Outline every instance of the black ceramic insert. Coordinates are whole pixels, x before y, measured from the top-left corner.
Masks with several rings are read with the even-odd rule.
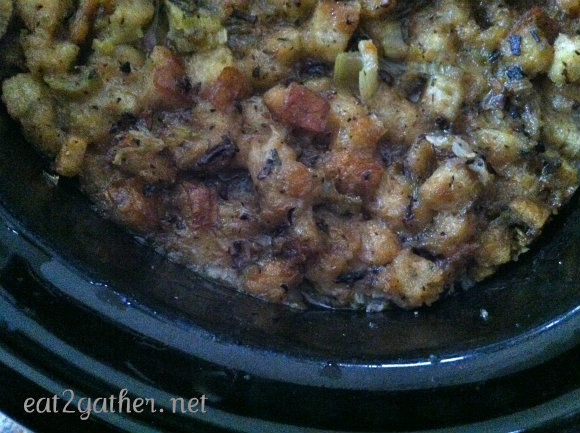
[[[95,418],[134,432],[156,425],[170,431],[236,430],[241,431],[292,431],[289,426],[350,431],[408,431],[476,424],[485,431],[499,431],[511,422],[528,428],[577,416],[580,378],[572,363],[578,361],[580,302],[580,212],[577,195],[552,223],[530,252],[491,279],[465,292],[454,293],[431,308],[410,312],[395,309],[378,314],[321,310],[297,311],[278,305],[268,304],[207,281],[166,260],[116,226],[100,218],[72,182],[57,181],[47,170],[47,166],[21,138],[15,125],[0,114],[0,365],[0,388],[51,394],[70,388],[94,397],[107,396],[127,387],[133,395],[164,401],[173,396],[208,396],[210,410],[206,416],[184,416],[168,413]],[[2,398],[18,417],[18,405],[4,392]],[[523,414],[521,420],[512,419],[515,412]],[[19,378],[21,386],[14,385],[11,378]]]

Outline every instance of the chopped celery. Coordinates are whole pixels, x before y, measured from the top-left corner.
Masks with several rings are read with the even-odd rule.
[[[363,66],[361,71],[359,74],[359,87],[361,98],[365,101],[369,100],[375,93],[378,87],[378,58],[377,49],[372,41],[359,41],[359,50],[361,54]]]
[[[169,30],[168,37],[173,43],[178,51],[185,53],[203,51],[214,48],[227,42],[227,30],[223,26],[218,16],[205,9],[200,8],[194,11],[191,6],[186,8],[182,7],[181,2],[166,0],[165,3],[169,24]]]
[[[359,52],[348,52],[339,54],[336,58],[334,72],[334,79],[337,86],[343,88],[350,89],[354,91],[358,90],[363,102],[372,98],[376,91],[378,86],[378,56],[376,47],[373,42],[368,40],[359,42]]]
[[[107,54],[111,53],[117,45],[124,43],[129,43],[137,40],[143,37],[145,26],[150,22],[154,15],[155,11],[154,3],[149,0],[119,0],[115,6],[114,12],[108,17],[106,26],[99,39],[93,39],[93,47],[96,51]]]
[[[334,81],[338,87],[350,89],[354,91],[358,90],[357,87],[358,82],[357,77],[362,69],[362,60],[359,52],[346,52],[340,54],[336,57],[334,71]]]

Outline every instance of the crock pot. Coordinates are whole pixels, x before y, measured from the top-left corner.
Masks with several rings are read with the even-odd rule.
[[[316,309],[299,311],[261,301],[208,281],[158,255],[147,244],[100,217],[77,189],[74,181],[56,178],[45,163],[24,140],[4,110],[0,114],[0,409],[39,432],[76,428],[80,431],[238,431],[242,432],[389,431],[510,431],[571,426],[580,419],[580,375],[578,371],[580,332],[580,208],[578,195],[555,217],[542,236],[518,262],[503,268],[496,276],[468,290],[452,293],[432,307],[413,311],[392,310],[374,314]],[[29,414],[22,408],[26,398],[61,395],[71,389],[77,399],[115,396],[125,388],[129,397],[155,399],[157,413],[93,413],[85,422],[74,414]],[[203,398],[207,406],[205,413],[173,413],[171,398]]]

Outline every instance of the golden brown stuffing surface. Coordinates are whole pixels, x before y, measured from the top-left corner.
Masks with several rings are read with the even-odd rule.
[[[61,176],[79,177],[82,188],[108,218],[144,236],[172,259],[266,300],[302,307],[309,303],[380,310],[392,302],[408,309],[432,303],[458,280],[467,285],[491,275],[497,267],[518,257],[579,185],[580,147],[580,4],[577,0],[519,1],[438,0],[431,2],[383,0],[226,0],[222,1],[148,0],[0,0],[0,38],[10,23],[19,33],[17,46],[2,49],[5,63],[21,58],[21,72],[3,81],[2,98],[11,116],[20,121],[27,139],[54,161],[53,169]]]

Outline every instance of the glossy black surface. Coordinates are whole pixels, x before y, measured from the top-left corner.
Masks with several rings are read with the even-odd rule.
[[[0,297],[0,407],[40,432],[61,431],[63,424],[70,428],[77,426],[83,431],[103,431],[100,422],[141,433],[148,432],[150,428],[163,426],[164,431],[194,431],[198,432],[243,431],[296,432],[301,431],[288,425],[307,426],[311,429],[335,429],[343,431],[408,431],[452,427],[454,432],[466,431],[493,432],[522,431],[578,425],[580,396],[580,347],[576,347],[550,361],[508,376],[474,384],[409,391],[376,391],[327,389],[269,380],[196,358],[138,334],[91,311],[87,307],[40,280],[30,263],[17,256],[4,257]],[[93,414],[89,422],[79,420],[79,413],[70,415],[24,414],[22,409],[25,398],[58,395],[65,389],[73,389],[78,396],[105,397],[118,394],[121,388],[127,388],[133,397],[154,398],[159,407],[164,406],[167,412],[123,415]],[[168,404],[171,397],[198,397],[203,394],[208,395],[208,412],[203,416],[187,416],[172,414]],[[2,244],[12,238],[12,247],[17,247],[21,236],[3,233]]]
[[[23,376],[36,386],[53,392],[74,386],[93,396],[106,396],[123,386],[144,397],[190,396],[211,393],[212,416],[200,420],[249,432],[239,417],[327,429],[356,430],[400,430],[436,428],[494,419],[558,400],[556,418],[572,418],[580,406],[575,405],[580,379],[576,370],[567,367],[578,360],[580,301],[580,212],[577,196],[554,222],[530,253],[492,279],[466,293],[459,293],[418,314],[396,310],[374,315],[316,310],[301,312],[265,303],[202,280],[180,267],[168,263],[120,229],[100,218],[69,183],[54,184],[44,171],[45,166],[2,115],[0,119],[0,199],[2,219],[0,226],[0,358],[7,373],[0,377]],[[145,423],[175,423],[176,432],[201,419],[156,415],[145,416]],[[532,426],[535,421],[529,415],[523,423]]]

